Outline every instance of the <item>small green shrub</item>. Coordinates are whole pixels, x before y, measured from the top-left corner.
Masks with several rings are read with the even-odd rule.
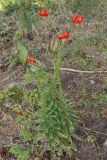
[[[26,149],[26,152],[26,160],[31,158],[32,159],[40,157],[44,149],[46,148],[45,154],[47,155],[47,151],[51,153],[51,155],[50,159],[54,160],[59,159],[59,158],[64,151],[70,156],[76,148],[73,141],[74,135],[74,127],[76,123],[77,119],[77,118],[73,109],[70,105],[69,101],[66,99],[64,94],[62,90],[60,79],[60,74],[59,69],[61,65],[62,54],[61,50],[61,45],[59,42],[58,47],[58,51],[57,56],[55,60],[55,64],[53,73],[48,73],[42,64],[37,60],[36,61],[36,65],[27,68],[27,72],[24,77],[24,83],[28,85],[31,81],[31,80],[35,81],[36,85],[36,89],[35,87],[30,90],[25,89],[24,94],[23,100],[27,102],[29,104],[22,109],[21,114],[19,111],[19,116],[17,117],[17,121],[23,126],[21,130],[20,131],[20,137],[23,138],[24,143],[23,146],[12,146],[11,150],[10,151],[14,153],[20,160],[24,160],[25,158],[24,156],[22,156]],[[26,148],[25,146],[26,143]]]

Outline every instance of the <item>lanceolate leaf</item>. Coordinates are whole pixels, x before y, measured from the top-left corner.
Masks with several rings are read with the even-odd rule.
[[[22,64],[25,64],[28,52],[25,46],[21,44],[19,48],[19,59]]]

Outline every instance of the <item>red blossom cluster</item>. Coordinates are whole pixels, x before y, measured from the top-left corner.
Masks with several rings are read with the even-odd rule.
[[[82,22],[84,18],[83,16],[79,15],[75,15],[71,17],[72,21],[74,24],[78,24],[82,23]]]
[[[64,31],[64,32],[57,34],[56,38],[57,36],[57,39],[61,40],[66,39],[68,39],[70,35],[70,32],[68,31]]]
[[[30,64],[35,64],[36,62],[36,58],[35,60],[34,56],[30,55],[28,56],[27,57],[27,62]]]
[[[48,10],[42,9],[43,10],[39,10],[38,15],[42,17],[47,17],[49,14]]]
[[[64,31],[64,32],[57,34],[56,37],[58,40],[68,40],[68,39],[70,36],[70,31]],[[71,20],[73,24],[78,24],[82,23],[82,22],[84,18],[82,15],[75,15],[71,17]],[[44,9],[42,9],[38,11],[38,15],[42,17],[47,17],[49,14],[48,10]],[[31,55],[28,55],[27,58],[27,62],[30,64],[35,64],[36,63],[36,59]]]

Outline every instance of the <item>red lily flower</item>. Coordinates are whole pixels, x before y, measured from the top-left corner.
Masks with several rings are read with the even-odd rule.
[[[84,18],[82,15],[75,15],[73,16],[72,17],[72,21],[73,23],[78,24],[82,23],[82,22]]]
[[[65,38],[64,37],[62,33],[58,34],[57,34],[56,38],[57,36],[57,39],[61,40]]]
[[[63,32],[64,39],[68,39],[70,35],[70,32],[68,31],[64,31],[66,32]]]
[[[38,15],[43,17],[47,17],[49,14],[48,10],[42,9],[40,11],[39,9]]]
[[[35,64],[36,63],[36,59],[31,55],[27,56],[27,62],[30,64]]]
[[[57,36],[57,39],[61,40],[66,39],[68,39],[70,35],[70,32],[68,31],[64,31],[64,32],[57,34],[56,38]]]

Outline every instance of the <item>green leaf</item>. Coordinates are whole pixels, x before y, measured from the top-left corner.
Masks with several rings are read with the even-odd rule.
[[[18,158],[21,160],[29,160],[29,151],[22,151]]]
[[[18,159],[19,160],[29,160],[29,151],[27,149],[27,151],[22,148],[18,145],[15,145],[10,148],[10,152],[16,155]]]
[[[30,73],[28,72],[26,73],[25,73],[23,81],[26,86],[32,79],[32,77]]]
[[[25,64],[28,52],[25,46],[21,44],[19,48],[19,59],[22,64]]]
[[[16,155],[19,155],[21,152],[22,151],[19,145],[14,145],[10,148],[10,152]]]
[[[65,136],[67,135],[60,132],[57,132],[60,137],[63,138],[67,139],[69,137]]]
[[[26,129],[22,129],[20,132],[20,136],[22,136],[23,137],[25,141],[31,140],[32,138],[32,133],[31,133],[27,130]]]
[[[17,116],[16,121],[18,122],[22,122],[24,117],[22,116]]]
[[[30,119],[26,119],[28,120],[23,121],[24,126],[31,127],[32,125],[32,121]]]

